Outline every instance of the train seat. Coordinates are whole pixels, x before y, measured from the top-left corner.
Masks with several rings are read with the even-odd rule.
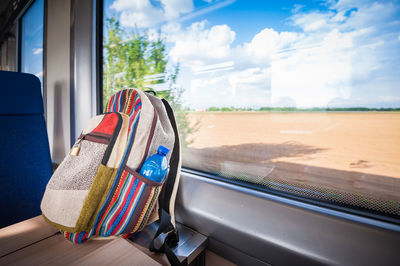
[[[46,185],[52,173],[52,167],[46,125],[44,117],[44,112],[40,80],[35,76],[31,74],[4,71],[0,71],[0,188],[0,228],[35,216],[40,214],[40,202]]]

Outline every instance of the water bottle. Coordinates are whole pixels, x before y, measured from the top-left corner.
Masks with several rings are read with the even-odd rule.
[[[144,163],[142,167],[141,166],[140,174],[150,180],[156,182],[162,182],[166,176],[166,175],[168,171],[168,164],[166,156],[169,151],[169,149],[165,147],[160,145],[158,149],[156,154],[154,154],[147,159]]]

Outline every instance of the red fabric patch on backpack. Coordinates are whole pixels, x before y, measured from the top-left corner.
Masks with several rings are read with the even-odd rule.
[[[111,113],[105,115],[102,121],[92,132],[109,134],[112,135],[118,122],[118,115],[115,113]]]

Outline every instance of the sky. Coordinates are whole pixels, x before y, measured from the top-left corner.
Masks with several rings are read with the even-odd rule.
[[[44,0],[36,0],[29,8],[23,16],[22,18],[21,49],[21,71],[26,73],[30,73],[36,75],[42,82],[43,74],[43,24]]]
[[[104,0],[105,16],[118,18],[122,26],[128,30],[135,27],[148,30],[154,38],[160,32],[166,40],[170,67],[179,62],[181,69],[177,83],[184,90],[182,101],[185,106],[198,110],[210,107],[226,107],[257,108],[267,106],[308,108],[313,107],[400,107],[400,0],[384,1],[356,0],[285,1],[205,0]]]

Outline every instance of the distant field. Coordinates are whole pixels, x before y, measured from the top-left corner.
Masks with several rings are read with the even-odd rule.
[[[336,112],[320,113],[316,112],[304,113],[278,112],[194,112],[189,115],[192,124],[198,123],[198,129],[193,136],[193,142],[184,157],[184,164],[193,168],[204,169],[224,174],[252,176],[256,180],[273,176],[298,182],[305,182],[321,187],[328,187],[346,191],[351,193],[358,192],[378,198],[388,200],[400,201],[400,113],[394,112]]]

